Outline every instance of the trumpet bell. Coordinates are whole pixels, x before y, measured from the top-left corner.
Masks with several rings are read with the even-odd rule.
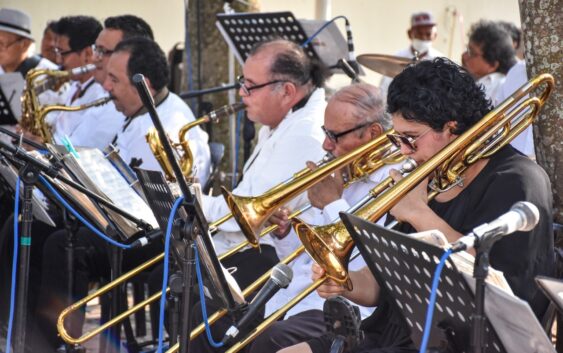
[[[316,262],[324,268],[326,276],[343,285],[347,290],[352,290],[353,287],[347,271],[349,259],[354,245],[353,241],[342,222],[335,223],[323,226],[313,227],[298,219],[292,222],[294,230],[299,237],[307,252],[313,259]]]
[[[259,241],[256,234],[258,234],[263,225],[272,212],[260,207],[260,202],[257,202],[257,197],[242,197],[234,195],[224,187],[221,188],[222,194],[228,205],[228,206],[232,213],[233,217],[245,235],[250,245],[255,248],[259,248]]]

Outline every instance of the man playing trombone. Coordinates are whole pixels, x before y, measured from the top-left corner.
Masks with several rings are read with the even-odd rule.
[[[490,255],[491,266],[503,272],[514,294],[528,302],[538,318],[544,314],[548,302],[532,281],[536,275],[551,275],[554,268],[552,225],[552,199],[549,179],[542,168],[507,145],[489,158],[482,158],[469,165],[459,182],[440,191],[433,200],[428,201],[429,188],[428,179],[424,180],[394,206],[389,212],[402,223],[400,230],[407,233],[438,229],[444,234],[449,242],[453,242],[483,223],[491,221],[505,212],[517,201],[530,201],[540,210],[540,223],[530,232],[520,232],[504,237],[493,246]],[[396,134],[388,136],[403,154],[412,158],[419,164],[431,161],[436,154],[474,126],[491,110],[490,103],[468,73],[457,65],[445,59],[436,59],[408,67],[394,79],[390,87],[387,101]],[[350,291],[330,279],[317,290],[322,297],[341,295],[361,305],[378,306],[373,315],[362,325],[367,337],[354,352],[418,352],[411,339],[409,326],[367,268],[349,274],[354,288]],[[329,352],[332,341],[325,335],[279,351],[284,353],[301,352]],[[322,268],[315,264],[313,278],[317,279],[324,275]],[[403,178],[395,171],[390,174],[396,180]]]

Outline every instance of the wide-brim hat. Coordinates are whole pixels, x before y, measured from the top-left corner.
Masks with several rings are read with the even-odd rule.
[[[34,40],[34,39],[31,35],[31,21],[30,16],[26,13],[19,10],[6,8],[0,8],[0,31],[3,31],[15,34],[19,36]]]

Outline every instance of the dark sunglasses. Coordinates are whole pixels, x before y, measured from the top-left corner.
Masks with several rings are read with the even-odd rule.
[[[324,125],[322,126],[321,127],[323,131],[329,140],[330,140],[334,143],[337,143],[339,138],[345,135],[358,130],[367,126],[371,124],[370,122],[365,122],[365,123],[358,125],[355,127],[345,131],[340,132],[336,132],[326,129]]]

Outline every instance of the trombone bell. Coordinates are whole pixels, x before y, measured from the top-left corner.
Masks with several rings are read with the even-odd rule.
[[[243,233],[246,237],[250,245],[255,248],[259,248],[259,239],[254,235],[258,233],[267,218],[269,217],[272,212],[265,209],[257,209],[255,206],[260,204],[255,197],[238,197],[230,192],[223,186],[221,189],[223,195],[234,218],[237,222]]]

